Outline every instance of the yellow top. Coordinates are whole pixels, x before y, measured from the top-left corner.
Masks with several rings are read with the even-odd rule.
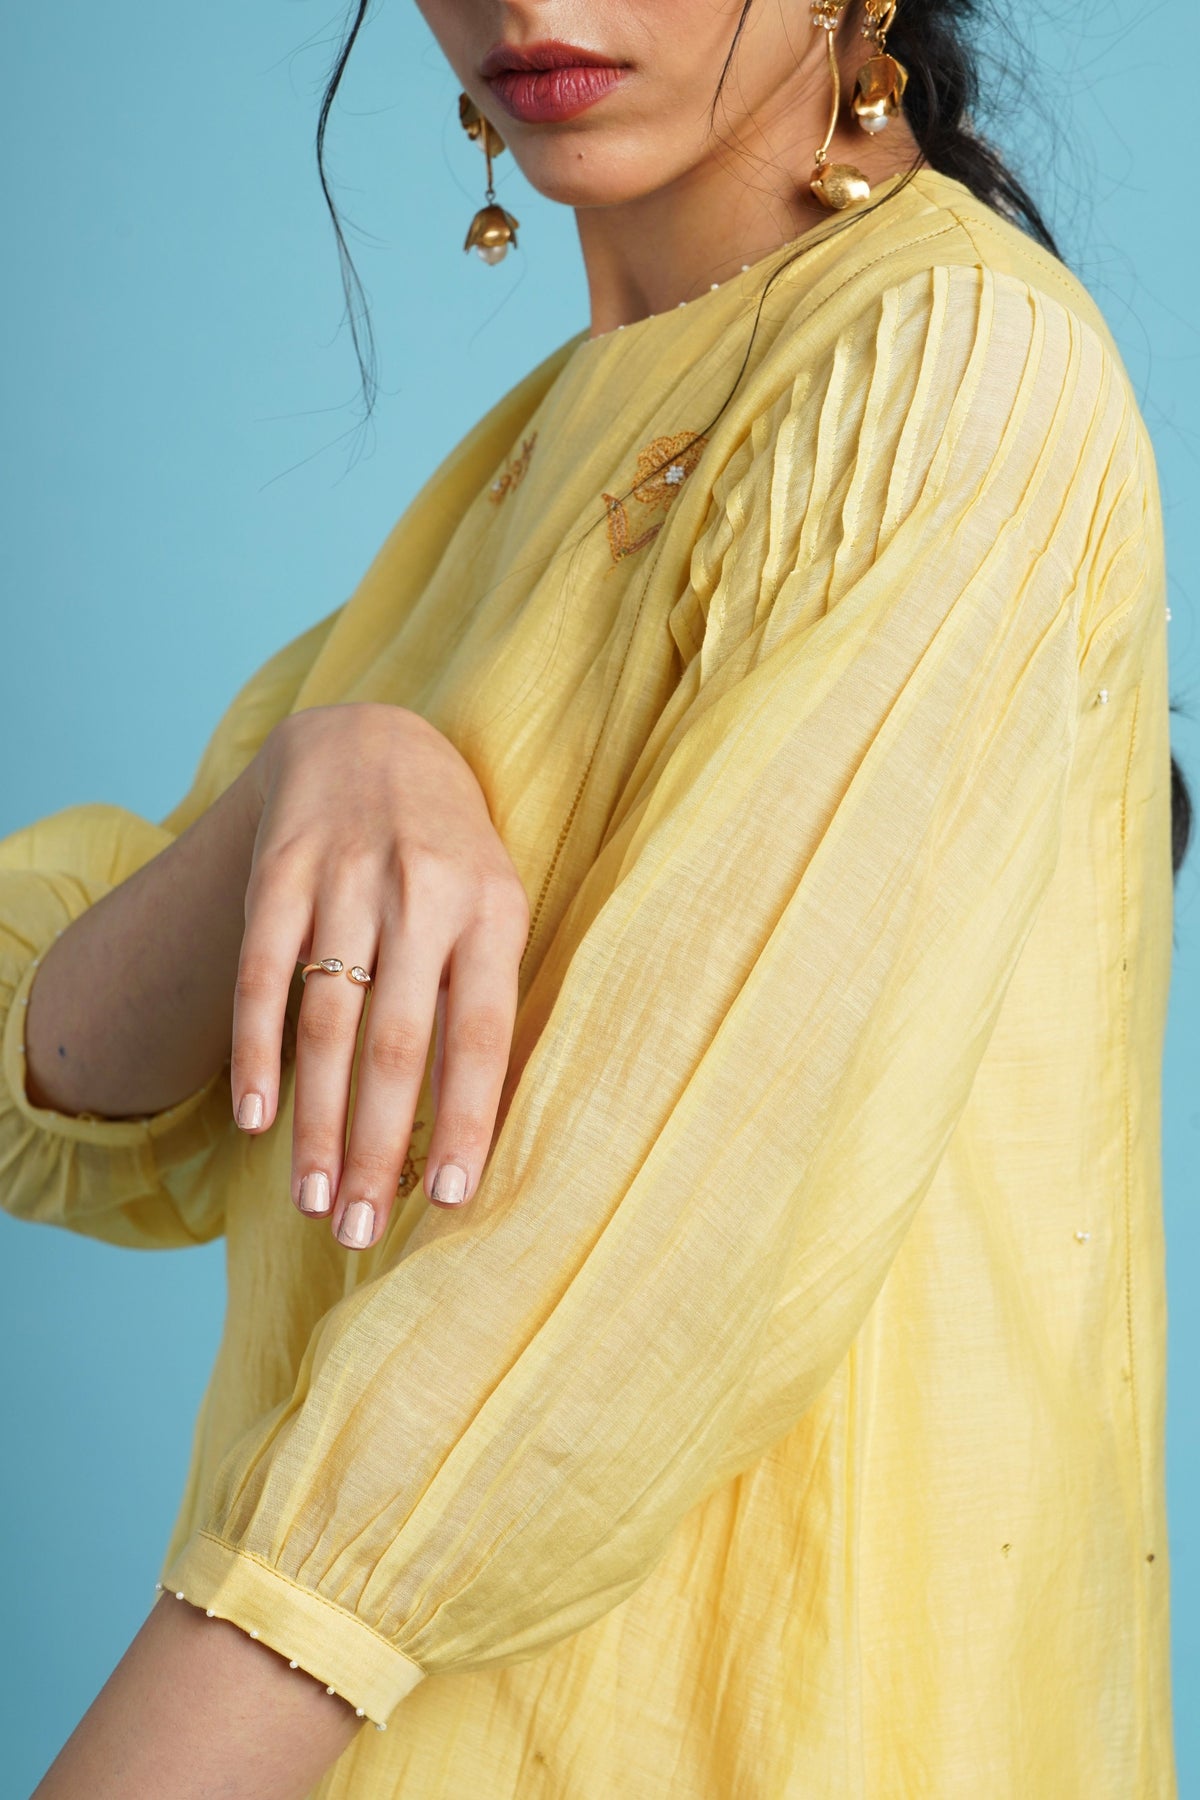
[[[321,1800],[914,1800],[1164,1800],[1173,1795],[1163,1454],[1165,1321],[1160,1155],[1160,1066],[1172,939],[1165,580],[1154,459],[1114,345],[1086,292],[1059,266],[950,179],[926,172],[850,223],[831,219],[772,287],[740,382],[756,304],[779,252],[684,308],[560,347],[469,432],[398,523],[352,598],[275,655],[232,701],[181,804],[159,825],[104,803],[67,808],[0,845],[4,1203],[13,1214],[136,1247],[184,1246],[226,1233],[229,1311],[162,1580],[332,1685],[372,1722],[316,1790]],[[232,1123],[227,1074],[147,1121],[77,1120],[29,1105],[21,1073],[24,1007],[38,954],[70,918],[168,843],[227,785],[288,710],[362,698],[405,704],[436,724],[472,763],[533,906],[514,1050],[525,1068],[475,1199],[461,1215],[432,1208],[414,1184],[372,1251],[349,1253],[289,1204],[291,1066],[274,1130],[249,1140]],[[410,1161],[418,1180],[431,1117],[425,1086]]]

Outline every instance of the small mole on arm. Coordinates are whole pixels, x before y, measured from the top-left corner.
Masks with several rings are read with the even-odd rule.
[[[66,1058],[67,1054],[66,1046],[60,1044],[58,1048],[58,1053],[61,1058]]]

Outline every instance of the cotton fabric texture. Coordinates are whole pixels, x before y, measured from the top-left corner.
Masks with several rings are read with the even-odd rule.
[[[1089,296],[1058,264],[952,181],[925,171],[864,215],[821,225],[771,291],[738,381],[772,256],[686,307],[556,349],[469,432],[400,520],[352,597],[273,656],[231,702],[180,805],[159,823],[106,803],[71,806],[0,845],[4,1004],[3,1196],[12,1214],[138,1248],[227,1240],[229,1308],[176,1526],[158,1571],[170,1591],[235,1622],[364,1710],[364,1727],[313,1800],[812,1800],[1166,1800],[1171,1795],[1159,1078],[1172,938],[1165,578],[1153,454],[1113,343]],[[249,1140],[234,1127],[227,1074],[147,1120],[72,1118],[32,1107],[24,1091],[22,1029],[37,957],[71,918],[171,842],[231,781],[290,710],[367,699],[414,708],[471,762],[533,907],[512,1058],[521,1075],[474,1201],[461,1214],[429,1207],[419,1182],[433,1114],[425,1085],[403,1194],[380,1244],[353,1254],[289,1204],[291,1074],[274,1129]]]

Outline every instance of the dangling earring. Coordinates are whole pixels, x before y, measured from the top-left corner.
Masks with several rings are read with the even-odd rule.
[[[475,248],[481,259],[489,264],[496,264],[504,258],[510,245],[517,247],[516,233],[520,222],[497,203],[493,184],[492,161],[506,147],[497,130],[480,112],[465,91],[459,98],[459,120],[470,138],[481,142],[486,157],[487,175],[484,206],[473,216],[464,244],[464,250]]]
[[[896,14],[896,0],[865,0],[863,34],[874,45],[874,53],[858,72],[852,106],[859,125],[866,132],[874,134],[883,130],[900,109],[908,78],[907,70],[898,60],[886,52],[886,36]]]
[[[837,125],[841,98],[841,82],[834,36],[846,6],[846,0],[811,0],[812,25],[825,31],[829,72],[832,86],[831,107],[828,127],[823,142],[814,155],[815,171],[810,184],[811,190],[821,203],[831,210],[840,211],[869,199],[871,191],[870,184],[865,175],[854,165],[828,162],[828,151]]]

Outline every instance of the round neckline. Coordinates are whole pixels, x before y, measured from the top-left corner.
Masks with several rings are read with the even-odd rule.
[[[815,247],[830,237],[838,235],[838,228],[850,219],[865,216],[860,212],[834,214],[748,264],[722,282],[661,312],[652,313],[593,335],[586,326],[569,342],[571,358],[593,346],[629,342],[644,333],[646,328],[682,314],[689,316],[737,288],[740,282],[742,294],[759,291],[759,281],[775,263],[788,260],[800,247]],[[880,205],[896,192],[923,182],[927,176],[938,177],[938,172],[925,163],[914,172],[902,171],[877,184],[873,192]]]

